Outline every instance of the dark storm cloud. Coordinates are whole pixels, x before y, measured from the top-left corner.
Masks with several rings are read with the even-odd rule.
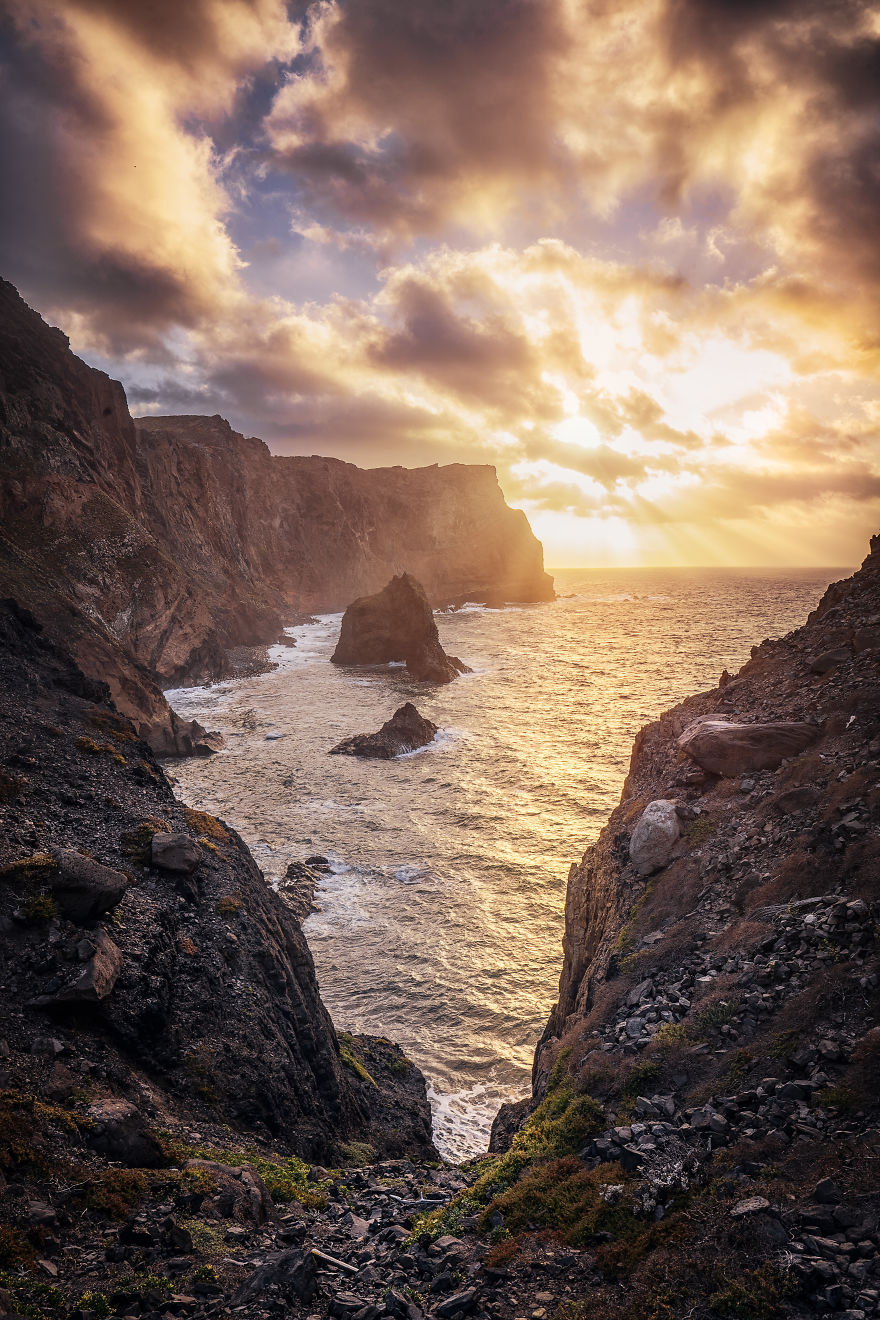
[[[456,312],[440,289],[410,278],[397,286],[395,310],[404,323],[402,329],[390,332],[371,347],[370,356],[377,366],[400,372],[416,372],[465,399],[477,399],[488,405],[496,403],[507,409],[523,408],[534,394],[534,379],[540,372],[540,357],[520,327],[509,326],[498,312],[479,319]]]
[[[148,351],[155,361],[167,356],[163,338],[176,327],[192,329],[227,314],[240,298],[240,261],[221,218],[229,206],[203,125],[238,108],[245,115],[265,112],[294,43],[281,0],[203,0],[191,4],[98,0],[7,0],[0,30],[0,162],[4,184],[0,223],[0,262],[24,294],[53,315],[76,319],[79,337],[109,356]],[[250,76],[263,73],[271,87],[249,86],[252,104],[239,95]]]
[[[564,48],[565,34],[556,0],[449,0],[440,6],[432,0],[362,0],[331,7],[312,6],[312,28],[324,69],[311,86],[293,82],[277,104],[270,123],[276,165],[290,169],[311,198],[357,220],[430,229],[442,220],[452,201],[448,190],[498,182],[506,189],[527,182],[531,188],[553,168],[553,56]],[[354,122],[363,126],[370,143],[356,140],[345,129]]]
[[[829,272],[880,283],[880,247],[876,240],[880,191],[880,33],[870,20],[877,10],[864,0],[735,0],[669,0],[667,26],[670,64],[688,60],[712,74],[720,97],[730,105],[753,106],[755,115],[760,116],[768,61],[778,86],[806,96],[805,139],[790,145],[792,157],[800,162],[798,201],[809,209],[803,223],[802,242],[814,244]],[[778,200],[782,210],[792,201],[780,188]]]

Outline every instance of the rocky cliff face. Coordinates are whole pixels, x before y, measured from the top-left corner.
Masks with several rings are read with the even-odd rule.
[[[0,846],[0,920],[6,972],[0,1000],[7,1044],[26,1054],[35,1036],[53,1034],[73,1056],[136,1090],[132,1069],[173,1103],[281,1141],[307,1157],[328,1157],[348,1138],[368,1139],[389,1154],[431,1153],[430,1120],[424,1089],[384,1115],[379,1091],[346,1068],[330,1019],[319,997],[313,962],[297,920],[265,883],[241,839],[220,820],[180,805],[146,744],[108,702],[107,686],[85,677],[65,653],[47,641],[32,618],[6,602],[0,609],[3,720],[0,735],[2,838]]]
[[[638,734],[620,804],[569,879],[560,995],[535,1057],[532,1097],[498,1115],[492,1144],[527,1172],[494,1205],[593,1248],[597,1266],[586,1313],[637,1318],[662,1296],[665,1316],[844,1314],[859,1320],[880,1313],[880,1199],[877,1176],[880,1063],[880,957],[876,925],[880,872],[880,537],[854,578],[832,586],[806,625],[780,640],[762,642],[740,673],[669,711]],[[584,1107],[561,1148],[549,1118]],[[554,1143],[569,1159],[539,1172]]]
[[[250,589],[271,587],[284,610],[342,610],[357,596],[378,591],[395,572],[408,571],[422,583],[434,608],[468,599],[552,599],[552,582],[543,571],[541,550],[523,514],[506,506],[493,468],[460,464],[413,469],[399,467],[364,470],[338,460],[318,457],[273,457],[262,441],[242,438],[221,417],[169,417],[135,419],[150,521],[161,541],[205,583],[234,571]],[[190,507],[181,508],[181,492]]]
[[[710,924],[722,910],[727,924],[763,905],[810,898],[829,888],[870,887],[877,882],[876,804],[874,800],[880,719],[880,538],[874,538],[868,558],[854,578],[832,586],[805,626],[779,640],[762,642],[742,670],[712,691],[689,698],[638,734],[621,801],[600,838],[569,875],[564,960],[559,997],[547,1035],[562,1033],[588,1017],[609,971],[620,964],[613,950],[632,904],[641,902],[637,925],[656,936],[684,917]],[[677,804],[682,836],[647,888],[630,853],[631,838],[647,806],[659,798]]]
[[[116,702],[163,751],[192,750],[165,708],[158,685],[201,680],[230,673],[230,649],[272,642],[299,611],[342,609],[354,596],[378,589],[395,571],[417,572],[435,605],[466,597],[551,598],[552,582],[543,572],[541,550],[522,513],[507,508],[492,468],[462,466],[364,471],[333,459],[273,457],[261,441],[242,438],[219,417],[130,419],[122,387],[71,354],[64,334],[45,325],[8,283],[0,283],[0,522],[0,566],[7,591],[35,611],[58,640],[70,639],[82,667],[107,679]]]

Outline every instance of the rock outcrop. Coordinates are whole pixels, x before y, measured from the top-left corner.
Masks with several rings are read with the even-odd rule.
[[[630,858],[639,875],[647,875],[659,869],[668,862],[680,837],[681,829],[676,802],[659,799],[648,804],[637,823],[630,840],[629,847]]]
[[[405,703],[376,733],[368,735],[356,735],[341,742],[331,749],[331,754],[388,760],[431,744],[439,728],[430,721],[423,718],[411,703]]]
[[[297,920],[268,886],[238,835],[221,821],[178,802],[147,744],[109,702],[107,689],[87,681],[30,617],[11,607],[0,607],[0,761],[6,768],[0,781],[0,935],[4,971],[0,1000],[6,1085],[26,1084],[32,1041],[44,1033],[89,1076],[103,1079],[107,1100],[128,1100],[148,1087],[154,1111],[186,1112],[186,1123],[223,1122],[247,1134],[269,1136],[305,1156],[332,1159],[346,1141],[362,1140],[393,1156],[432,1153],[429,1110],[422,1078],[401,1056],[384,1085],[381,1061],[369,1085],[341,1047],[319,995],[311,956]],[[405,1102],[397,1074],[408,1080]],[[357,1049],[373,1050],[366,1038]]]
[[[273,457],[261,440],[242,438],[221,417],[130,418],[122,386],[74,357],[62,332],[47,326],[5,282],[0,281],[0,523],[0,590],[34,613],[52,638],[71,651],[81,670],[108,683],[113,700],[161,755],[206,753],[215,749],[197,724],[188,726],[170,712],[159,688],[232,674],[240,648],[269,645],[306,610],[338,610],[359,594],[376,591],[404,561],[423,581],[433,604],[440,606],[465,598],[553,599],[552,581],[543,571],[541,548],[523,513],[507,507],[492,468],[461,465],[363,470],[338,460],[313,457]]]
[[[535,1056],[532,1097],[501,1111],[492,1136],[494,1150],[513,1148],[486,1177],[499,1182],[507,1159],[519,1180],[484,1211],[505,1215],[504,1228],[548,1228],[592,1250],[598,1274],[580,1296],[586,1312],[636,1317],[652,1307],[661,1284],[669,1316],[747,1313],[799,1317],[842,1313],[859,1320],[880,1314],[880,1195],[875,1174],[880,1116],[880,943],[876,924],[880,889],[880,672],[872,636],[880,622],[880,537],[855,577],[831,587],[805,627],[754,648],[749,663],[714,689],[688,699],[639,732],[621,801],[599,838],[569,875],[560,995]]]
[[[813,724],[803,721],[760,723],[739,723],[713,716],[700,717],[687,727],[678,739],[678,747],[706,771],[719,776],[732,777],[756,771],[776,769],[783,760],[803,752],[818,737],[818,728]],[[820,673],[827,672],[810,664],[811,671]]]
[[[359,598],[346,608],[342,620],[339,640],[331,659],[333,664],[354,666],[379,665],[402,661],[413,678],[425,682],[446,683],[471,670],[456,657],[447,656],[442,647],[430,604],[422,585],[408,573],[393,577],[380,592]]]

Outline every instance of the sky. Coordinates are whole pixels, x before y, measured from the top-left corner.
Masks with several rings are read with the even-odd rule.
[[[552,565],[757,564],[856,565],[880,516],[880,0],[161,0],[0,0],[0,270],[88,362],[123,380],[133,413],[218,413],[280,454],[327,453],[364,466],[493,463],[509,502],[525,509]]]

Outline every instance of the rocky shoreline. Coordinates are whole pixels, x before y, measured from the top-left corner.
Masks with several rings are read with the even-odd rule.
[[[109,684],[113,701],[161,756],[192,755],[204,731],[185,728],[168,708],[162,689],[214,681],[267,664],[264,649],[308,612],[341,610],[360,594],[376,591],[404,563],[424,583],[432,605],[442,607],[462,597],[553,600],[553,586],[524,513],[507,506],[492,467],[462,465],[364,470],[332,458],[273,456],[261,440],[243,437],[219,416],[131,418],[122,385],[77,359],[62,332],[45,324],[5,281],[0,281],[0,450],[5,478],[0,483],[0,575],[5,591],[36,616],[55,642],[70,651],[83,671]]]
[[[560,996],[536,1053],[532,1094],[498,1114],[489,1156],[458,1168],[441,1163],[433,1146],[424,1078],[391,1041],[336,1033],[322,1004],[302,929],[324,861],[317,854],[288,872],[284,898],[269,890],[242,841],[224,822],[177,802],[148,742],[56,637],[12,599],[0,606],[0,931],[4,946],[0,1013],[0,1316],[45,1317],[350,1317],[354,1320],[724,1320],[825,1317],[864,1320],[880,1315],[880,966],[877,895],[880,878],[880,538],[857,575],[831,588],[803,629],[757,647],[741,672],[683,703],[640,732],[619,807],[569,878]]]

